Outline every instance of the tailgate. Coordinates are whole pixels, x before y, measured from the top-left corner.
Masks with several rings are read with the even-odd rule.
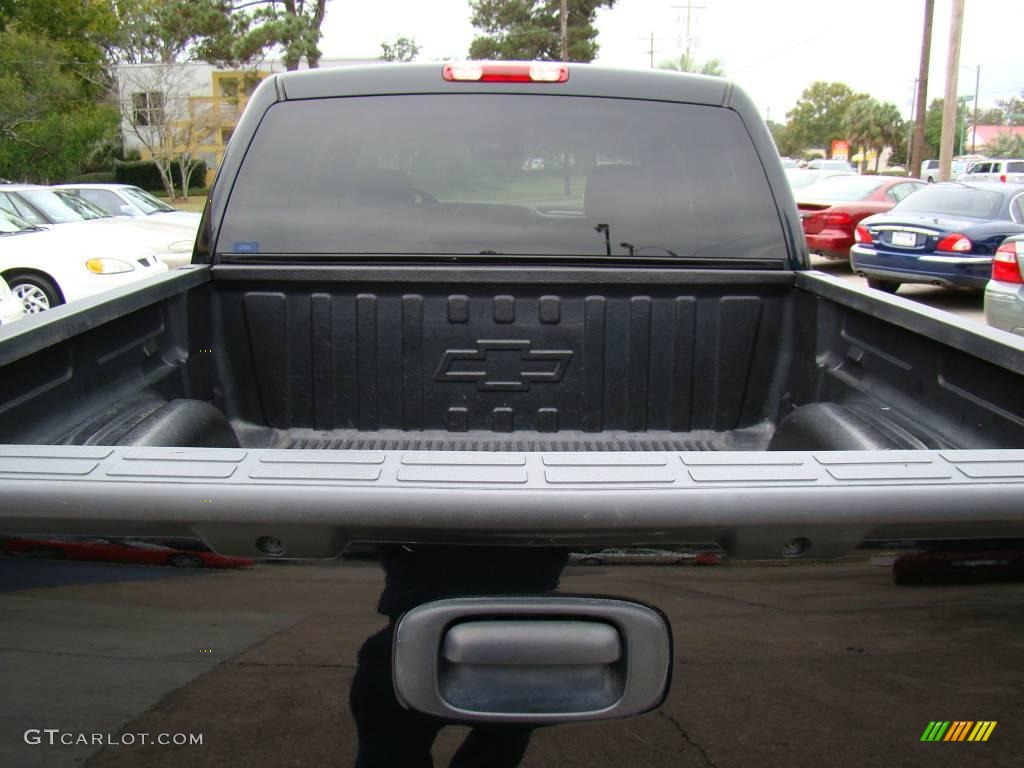
[[[473,452],[121,448],[56,446],[1,446],[0,522],[6,530],[141,533],[193,531],[223,554],[323,558],[337,556],[350,541],[554,545],[715,542],[739,558],[826,557],[844,554],[865,539],[1024,536],[1024,450],[999,450],[808,452],[479,453]]]

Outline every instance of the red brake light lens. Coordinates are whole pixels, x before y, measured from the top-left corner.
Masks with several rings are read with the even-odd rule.
[[[994,256],[992,275],[993,280],[1020,284],[1024,281],[1018,259],[1015,243],[1005,243],[998,248]]]
[[[1007,181],[1007,176],[1006,174],[1002,174],[999,178],[1000,182],[1006,183]]]
[[[865,244],[870,244],[873,242],[873,238],[867,228],[863,226],[857,226],[854,233],[855,242]]]
[[[476,62],[445,63],[442,74],[445,81],[480,82],[523,82],[546,83],[563,83],[569,79],[569,68],[567,64],[552,62],[510,63]]]
[[[961,253],[968,252],[972,249],[973,245],[969,238],[962,234],[954,233],[945,237],[937,244],[936,249],[940,251]]]
[[[827,226],[847,226],[851,224],[852,220],[850,214],[845,212],[836,212],[828,214],[825,224]]]

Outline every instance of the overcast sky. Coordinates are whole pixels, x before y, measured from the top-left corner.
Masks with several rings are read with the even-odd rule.
[[[723,61],[727,76],[747,90],[766,116],[781,121],[807,85],[815,80],[841,81],[880,100],[893,102],[908,116],[919,60],[924,0],[692,0],[691,34],[697,59],[717,57]],[[467,0],[378,0],[360,5],[348,0],[334,0],[328,6],[321,45],[326,57],[374,58],[380,55],[380,42],[402,35],[414,38],[422,47],[420,60],[465,57],[474,34]],[[1019,38],[1024,30],[1024,3],[1019,0],[967,0],[958,90],[961,95],[974,94],[976,65],[981,65],[980,102],[983,109],[1024,90],[1024,49]],[[619,0],[613,9],[599,12],[598,21],[600,52],[596,63],[618,67],[641,68],[650,66],[650,33],[654,33],[655,63],[680,54],[685,44],[686,0]],[[936,0],[928,99],[943,96],[951,0]]]

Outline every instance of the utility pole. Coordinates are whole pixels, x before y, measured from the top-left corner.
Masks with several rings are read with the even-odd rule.
[[[681,9],[685,8],[686,12],[686,33],[684,49],[684,56],[688,65],[693,65],[690,60],[692,45],[692,36],[691,32],[692,18],[692,12],[695,10],[705,10],[706,6],[693,5],[693,0],[687,0],[686,5],[673,5],[672,8],[677,9]]]
[[[934,6],[934,0],[925,0],[924,27],[916,97],[916,107],[913,111],[914,121],[913,138],[909,155],[910,175],[920,179],[924,150],[925,124],[928,77]]]
[[[951,174],[951,163],[953,155],[954,133],[958,129],[954,124],[957,120],[959,105],[957,93],[957,85],[965,0],[953,0],[948,52],[945,92],[943,105],[939,176],[941,181],[949,181]]]
[[[971,149],[971,153],[975,154],[976,132],[978,121],[978,103],[980,84],[980,70],[981,66],[978,65],[972,69],[975,69],[976,75],[976,81],[974,99],[973,120]]]
[[[655,65],[654,64],[654,55],[655,51],[654,44],[654,32],[652,31],[649,36],[649,45],[648,52],[650,59],[650,68],[653,69]]]
[[[913,142],[916,123],[915,100],[919,80],[915,79],[911,94],[910,113],[910,118],[908,128],[906,155],[908,168],[913,176],[920,177],[920,163],[916,167],[913,163],[912,156],[914,150]]]
[[[561,0],[560,7],[560,57],[563,62],[568,61],[567,16],[567,8],[568,0]]]

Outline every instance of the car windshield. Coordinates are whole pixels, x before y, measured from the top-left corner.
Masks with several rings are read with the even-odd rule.
[[[998,192],[957,185],[929,185],[918,190],[896,205],[891,212],[896,213],[910,212],[984,219],[993,219],[997,217],[1002,206],[1003,196]]]
[[[161,201],[149,193],[136,187],[125,187],[120,190],[121,194],[147,215],[175,211],[176,209],[169,205]]]
[[[629,256],[737,261],[744,258],[780,261],[785,257],[780,222],[764,172],[740,118],[731,110],[697,105],[600,98],[477,94],[362,97],[286,102],[270,108],[250,146],[228,203],[216,250],[246,256],[316,254],[399,254],[550,255],[576,257]],[[735,220],[745,224],[738,236]]]
[[[807,193],[805,199],[836,201],[855,201],[865,198],[885,183],[884,179],[869,176],[841,175],[819,179]]]
[[[16,234],[22,232],[39,230],[39,227],[20,217],[0,209],[0,235]]]
[[[110,217],[106,212],[69,191],[42,189],[23,190],[19,193],[33,206],[39,210],[47,219],[55,224]]]

